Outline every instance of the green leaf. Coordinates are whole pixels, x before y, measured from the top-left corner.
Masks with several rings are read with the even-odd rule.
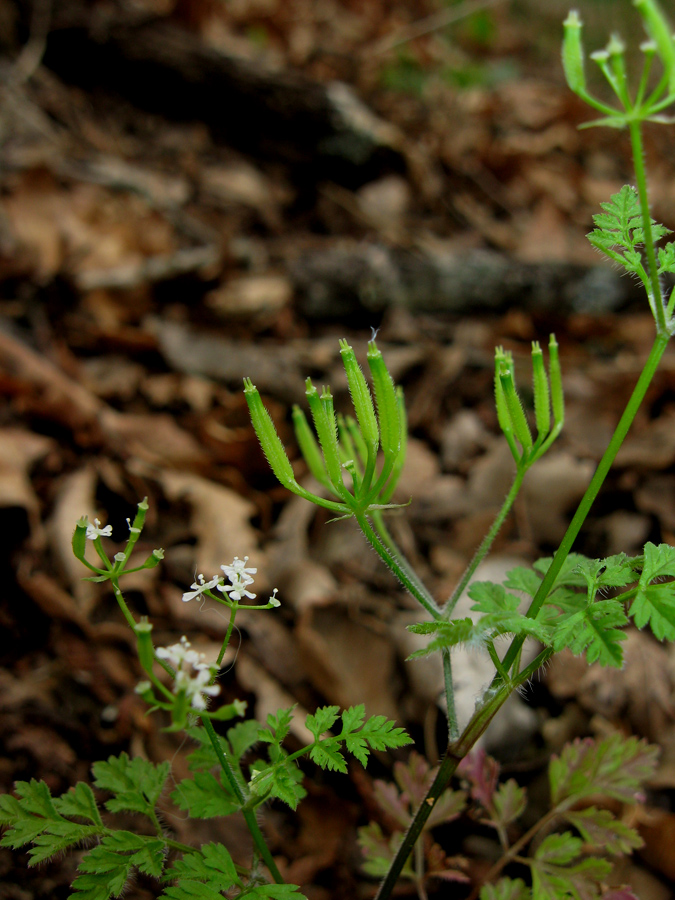
[[[100,844],[92,849],[83,857],[78,869],[79,873],[72,886],[76,893],[72,895],[72,900],[104,900],[121,894],[134,868],[158,878],[163,870],[165,845],[161,839],[140,836],[130,832],[118,831],[103,838]]]
[[[177,886],[167,888],[161,896],[175,900],[192,900],[192,898],[217,898],[223,900],[220,892],[243,886],[231,856],[225,846],[219,843],[209,843],[202,846],[198,852],[185,854],[174,862],[173,866],[167,872],[167,878],[175,878],[178,882]]]
[[[542,642],[548,644],[551,639],[550,630],[533,619],[527,617],[518,612],[518,608],[523,601],[520,597],[513,594],[507,593],[503,585],[489,582],[475,582],[469,589],[469,596],[473,601],[472,610],[484,613],[478,624],[493,636],[508,634],[523,634],[536,637]]]
[[[629,612],[639,629],[648,623],[658,640],[675,640],[675,582],[653,584],[656,578],[675,577],[675,548],[665,544],[655,545],[649,541],[644,548],[643,566],[636,595],[631,605]]]
[[[0,797],[0,823],[8,828],[0,841],[0,846],[7,846],[17,848],[30,843],[35,845],[29,849],[30,866],[46,860],[68,848],[101,834],[102,829],[100,825],[86,825],[72,822],[62,816],[57,810],[58,799],[53,799],[47,786],[44,782],[33,780],[29,782],[18,782],[14,786],[19,798],[8,795]]]
[[[639,199],[637,191],[629,185],[624,185],[618,193],[613,195],[610,201],[601,204],[604,212],[593,217],[596,228],[587,236],[591,244],[630,271],[639,275],[644,282],[646,276],[640,255],[636,249],[644,244],[645,237]],[[651,219],[652,239],[656,242],[670,232],[667,228]]]
[[[238,811],[241,807],[241,803],[230,793],[216,776],[211,772],[194,772],[193,777],[182,780],[171,794],[171,799],[181,809],[187,811],[191,818],[210,818],[218,816],[226,816]]]
[[[521,879],[502,878],[495,885],[486,885],[482,887],[479,896],[481,900],[531,900],[532,894],[530,890]]]
[[[343,730],[339,738],[344,740],[347,750],[352,753],[365,767],[370,750],[381,751],[400,747],[413,743],[412,739],[403,728],[397,727],[393,721],[388,719],[384,716],[371,716],[359,730],[350,733],[346,730],[353,718],[349,715],[353,712],[350,708],[347,712],[347,718],[343,712]],[[356,710],[362,711],[362,707],[355,707]]]
[[[614,855],[629,854],[634,850],[643,846],[644,842],[638,833],[623,822],[616,819],[609,810],[590,807],[585,809],[564,812],[564,818],[578,830],[586,842],[603,851]]]
[[[549,779],[553,807],[571,799],[576,803],[590,796],[604,795],[629,803],[636,801],[642,783],[652,775],[656,766],[658,748],[634,737],[625,738],[616,732],[600,741],[578,739],[565,747],[559,757],[554,756],[549,766]]]
[[[525,808],[527,797],[525,789],[519,785],[514,779],[510,779],[500,784],[493,797],[492,803],[495,815],[495,822],[501,825],[506,825],[518,818],[523,812]]]
[[[426,622],[407,626],[408,630],[417,634],[435,634],[435,638],[425,647],[410,654],[407,659],[410,660],[425,657],[437,651],[459,645],[464,645],[474,648],[483,648],[490,635],[481,623],[474,623],[470,617],[448,621],[440,621]]]
[[[93,823],[102,826],[103,824],[92,789],[85,782],[78,782],[73,788],[59,798],[54,798],[54,805],[60,814],[66,816],[75,816],[87,819]]]
[[[126,811],[138,812],[148,815],[152,814],[163,789],[170,770],[170,763],[164,762],[156,765],[139,757],[130,760],[126,752],[117,757],[111,756],[108,760],[94,763],[92,770],[96,786],[115,795],[112,799],[107,801],[105,805],[111,812]]]
[[[321,735],[329,731],[339,717],[339,706],[327,706],[316,710],[315,715],[308,715],[306,719],[306,726],[313,735],[316,741],[319,741]]]
[[[253,793],[263,799],[267,797],[276,797],[295,810],[299,802],[306,796],[306,792],[301,783],[304,777],[302,772],[293,760],[288,761],[285,757],[273,763],[258,762],[255,767],[253,777],[250,782],[250,787]]]
[[[255,719],[249,719],[235,725],[227,731],[227,737],[232,752],[228,754],[239,762],[246,752],[258,742],[258,734],[259,726]]]
[[[278,710],[276,716],[269,714],[267,717],[267,729],[258,729],[258,739],[265,742],[280,745],[288,734],[295,709],[295,705],[288,708]]]
[[[569,897],[579,900],[600,896],[600,884],[611,871],[611,864],[605,860],[587,857],[579,862],[573,862],[580,854],[583,842],[568,832],[563,833],[548,835],[537,848],[534,859],[528,860],[533,879],[532,894],[539,900],[558,900]]]
[[[369,875],[376,878],[381,878],[385,876],[403,838],[402,832],[397,832],[387,838],[378,823],[372,822],[365,826],[358,828],[358,843],[364,856],[363,870]],[[409,856],[401,872],[401,877],[414,878],[414,874]]]
[[[628,621],[620,601],[612,598],[598,600],[577,594],[566,597],[566,607],[555,623],[553,646],[556,652],[568,647],[575,655],[585,652],[589,662],[598,662],[620,668],[623,662],[623,654],[621,644],[626,638],[626,634],[621,629]],[[556,599],[552,602],[557,605],[561,602]]]
[[[313,745],[310,750],[310,757],[314,763],[318,765],[323,769],[327,769],[330,771],[338,771],[345,774],[347,773],[347,765],[344,757],[337,745],[337,739],[332,739]]]
[[[534,597],[541,583],[541,577],[533,568],[517,567],[508,571],[504,586],[507,588],[527,593],[530,597]]]
[[[671,273],[675,272],[675,242],[671,242],[658,250],[658,274],[660,275],[667,272]]]

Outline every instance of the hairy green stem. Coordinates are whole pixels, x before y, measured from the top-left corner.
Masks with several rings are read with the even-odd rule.
[[[517,679],[508,684],[501,683],[489,691],[484,700],[478,707],[461,735],[456,741],[449,743],[435,778],[405,835],[394,859],[376,895],[375,900],[388,900],[392,893],[405,863],[413,849],[435,804],[447,787],[462,760],[466,757],[494,717],[515,688],[524,683],[549,659],[553,651],[547,647],[519,675]]]
[[[413,576],[408,564],[401,562],[402,557],[392,551],[378,535],[371,525],[364,513],[355,513],[355,518],[364,535],[387,566],[396,576],[401,583],[432,617],[435,620],[439,620],[441,616],[441,611],[432,596],[416,576]]]
[[[637,190],[639,198],[644,232],[644,246],[647,259],[652,298],[652,307],[656,322],[658,335],[667,334],[667,325],[660,282],[651,225],[651,217],[648,196],[646,172],[644,162],[644,153],[642,137],[642,121],[633,119],[629,123],[629,128]]]
[[[205,715],[201,720],[232,791],[243,807],[247,800],[245,792],[224,752],[212,723]],[[285,883],[268,848],[253,811],[242,809],[242,813],[256,849],[265,863],[276,884]]]
[[[569,554],[575,541],[602,486],[621,446],[624,441],[649,387],[668,343],[669,338],[668,334],[658,334],[651,349],[649,356],[608,446],[581,501],[526,614],[529,618],[536,618],[555,583],[556,578]],[[507,671],[513,663],[524,641],[524,637],[515,637],[503,660],[503,664]]]

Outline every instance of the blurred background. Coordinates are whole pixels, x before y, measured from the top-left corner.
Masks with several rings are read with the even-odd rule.
[[[304,402],[304,377],[332,385],[340,411],[350,409],[337,338],[348,337],[362,360],[373,327],[393,376],[405,389],[411,435],[408,461],[396,499],[411,506],[389,521],[392,531],[439,601],[449,594],[478,545],[513,478],[513,462],[497,426],[492,396],[494,345],[512,350],[524,398],[530,400],[530,342],[558,335],[567,401],[567,424],[553,451],[534,468],[483,577],[498,577],[555,549],[631,390],[654,338],[651,316],[636,286],[597,257],[585,238],[599,205],[631,178],[630,148],[623,132],[578,127],[593,116],[566,88],[558,55],[566,3],[522,0],[414,0],[0,0],[0,655],[0,786],[7,792],[16,779],[44,778],[56,794],[88,776],[92,761],[123,751],[172,762],[175,780],[185,775],[187,747],[144,712],[133,640],[107,587],[87,583],[69,548],[75,521],[85,514],[113,525],[112,554],[127,535],[126,519],[145,495],[151,504],[140,549],[165,548],[164,565],[128,577],[127,598],[136,615],[150,615],[158,643],[172,643],[185,633],[197,648],[215,657],[228,625],[220,610],[180,602],[198,572],[209,578],[236,555],[256,566],[259,597],[278,586],[282,605],[276,612],[243,614],[221,678],[223,703],[242,696],[259,720],[280,706],[359,703],[408,727],[432,765],[443,747],[442,683],[434,664],[404,662],[415,646],[404,626],[422,618],[349,522],[334,522],[275,483],[251,429],[241,388],[244,375],[257,383],[302,481],[307,477],[290,428],[290,406]],[[490,752],[543,803],[546,760],[569,739],[621,729],[662,745],[661,767],[636,821],[647,843],[636,859],[614,874],[647,900],[672,896],[675,781],[674,658],[671,648],[637,631],[628,634],[624,670],[598,670],[563,654],[511,709],[487,741]],[[645,541],[675,541],[675,357],[670,351],[575,549],[592,556],[639,551]],[[273,803],[264,813],[264,829],[285,873],[313,900],[369,897],[375,886],[361,871],[355,828],[382,815],[373,801],[373,778],[389,778],[391,759],[339,780],[308,768],[308,798],[295,816]],[[0,850],[0,899],[66,898],[77,862],[73,856],[29,872],[25,854]],[[646,141],[654,217],[675,228],[672,130],[649,126]],[[579,0],[589,51],[602,47],[613,29],[637,43],[644,38],[629,0]],[[241,821],[189,822],[167,802],[164,819],[181,841],[222,840],[246,862],[248,839]],[[465,853],[472,878],[498,845],[484,828],[465,822],[436,836],[446,853]],[[490,674],[473,658],[462,662],[463,702],[468,711]],[[139,879],[129,897],[156,897],[152,884]],[[453,897],[468,896],[471,887],[452,885]],[[589,82],[606,96],[589,63]],[[430,897],[447,894],[432,881]]]

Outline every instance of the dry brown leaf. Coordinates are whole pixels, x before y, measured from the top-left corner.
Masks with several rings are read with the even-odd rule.
[[[159,480],[170,500],[186,499],[192,507],[191,527],[197,539],[195,551],[195,565],[197,573],[203,573],[208,579],[220,573],[220,565],[230,564],[235,556],[242,558],[250,557],[249,565],[258,567],[260,576],[264,576],[264,567],[257,534],[249,522],[256,511],[254,505],[230,489],[196,475],[169,471],[159,473]]]
[[[309,677],[313,684],[330,702],[344,708],[364,702],[368,715],[380,714],[392,718],[397,718],[395,666],[395,652],[390,640],[358,621],[351,619],[344,607],[334,605],[330,607],[311,607],[301,615],[296,630],[300,654]]]

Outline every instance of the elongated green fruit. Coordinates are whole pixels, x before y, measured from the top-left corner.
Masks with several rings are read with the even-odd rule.
[[[244,378],[244,393],[249,409],[251,420],[264,454],[268,461],[273,472],[281,484],[292,489],[296,484],[294,473],[284,447],[270,416],[263,404],[258,390],[249,378]]]
[[[528,452],[532,447],[533,443],[532,436],[522,405],[521,401],[516,389],[512,366],[502,362],[499,376],[504,392],[505,400],[513,427],[513,431],[524,452]]]
[[[532,345],[533,382],[535,417],[538,437],[542,441],[550,431],[550,425],[551,411],[549,386],[543,360],[543,354],[539,342],[534,341]]]
[[[137,651],[140,663],[146,673],[152,674],[155,657],[155,653],[151,635],[153,626],[144,615],[139,623],[135,625],[134,629],[137,639]]]
[[[334,488],[342,495],[344,488],[341,465],[339,455],[335,416],[333,411],[332,398],[328,389],[324,387],[321,399],[310,378],[306,382],[306,393],[329,478]],[[327,415],[328,408],[331,414]]]
[[[396,390],[393,380],[385,364],[381,353],[373,339],[368,345],[367,360],[372,377],[379,422],[381,447],[386,457],[395,457],[399,454],[401,439],[401,428]]]
[[[367,447],[359,429],[358,424],[352,416],[346,415],[344,419],[345,426],[352,440],[362,466],[366,466],[368,455]]]
[[[388,503],[392,496],[398,482],[405,463],[407,448],[407,417],[403,390],[400,386],[396,386],[396,395],[401,433],[399,452],[396,458],[389,478],[379,497],[380,502],[384,504]]]
[[[668,21],[655,0],[633,0],[635,6],[642,17],[645,28],[651,39],[655,42],[658,53],[668,77],[670,94],[675,92],[675,46]]]
[[[331,487],[326,471],[320,448],[304,412],[298,405],[294,405],[292,411],[292,417],[297,441],[303,456],[314,478],[326,487]]]
[[[560,431],[564,422],[564,400],[561,369],[558,351],[558,345],[554,334],[551,333],[549,343],[549,376],[554,426]]]
[[[340,351],[345,369],[352,401],[362,435],[367,446],[374,447],[376,452],[379,443],[379,434],[376,416],[371,395],[364,375],[356,359],[353,349],[346,340],[340,339]]]
[[[586,84],[584,66],[584,57],[583,46],[581,37],[582,23],[576,10],[571,10],[564,22],[564,36],[562,50],[562,60],[564,72],[568,85],[572,91],[578,95],[583,95],[586,91]]]
[[[78,560],[84,560],[87,537],[86,539],[88,521],[87,517],[83,517],[78,520],[72,539],[72,549],[75,556]]]
[[[503,367],[510,367],[512,364],[512,355],[499,346],[495,350],[495,369],[494,386],[496,410],[500,428],[505,436],[513,434],[513,426],[501,379],[501,374]]]

